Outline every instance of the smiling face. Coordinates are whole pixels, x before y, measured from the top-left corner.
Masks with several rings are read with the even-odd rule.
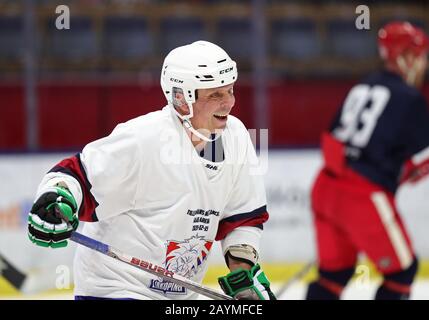
[[[210,89],[198,89],[198,98],[193,105],[194,116],[191,120],[195,129],[205,129],[213,133],[217,130],[221,130],[225,128],[228,116],[235,103],[235,99],[233,89],[234,83],[226,86]]]
[[[203,130],[206,132],[214,133],[225,128],[228,116],[235,103],[235,98],[233,92],[233,88],[234,84],[230,84],[222,87],[207,89],[198,89],[197,93],[198,97],[196,101],[193,105],[193,116],[191,119],[192,126],[197,130]],[[176,105],[182,114],[188,114],[189,112],[186,103],[181,103],[180,106]],[[174,100],[182,100],[182,95],[177,93]]]

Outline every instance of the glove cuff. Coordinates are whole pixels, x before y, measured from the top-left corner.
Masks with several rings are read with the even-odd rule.
[[[227,275],[219,278],[218,279],[219,284],[222,289],[227,295],[234,296],[240,292],[249,288],[253,286],[253,277],[249,270],[244,269],[240,268],[233,271]]]
[[[270,288],[270,283],[258,263],[249,270],[241,268],[235,270],[225,276],[218,278],[219,285],[226,294],[241,300],[274,300],[276,299]]]
[[[267,284],[269,289],[269,283],[265,275],[260,269],[259,264],[255,264],[250,270],[248,270],[241,268],[235,270],[223,277],[218,278],[219,285],[226,294],[237,298],[238,300],[242,296],[248,300],[252,299],[253,300],[257,299],[262,300],[266,299],[263,295],[260,290],[267,288],[265,287]],[[264,284],[260,283],[261,280]]]

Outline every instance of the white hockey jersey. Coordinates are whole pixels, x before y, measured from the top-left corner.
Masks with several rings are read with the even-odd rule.
[[[45,176],[39,188],[62,181],[67,185],[80,205],[79,219],[94,222],[84,224],[83,233],[129,254],[157,264],[197,282],[202,282],[207,268],[207,260],[214,240],[221,240],[223,250],[233,244],[249,244],[259,251],[259,242],[263,224],[268,218],[263,178],[256,169],[258,160],[248,132],[240,120],[230,115],[221,137],[225,156],[225,161],[213,163],[200,157],[179,120],[167,106],[161,110],[144,115],[117,126],[109,136],[88,144],[80,154],[62,161]],[[198,296],[189,290],[156,277],[84,247],[78,247],[74,261],[75,295],[112,298],[156,299],[194,299]]]

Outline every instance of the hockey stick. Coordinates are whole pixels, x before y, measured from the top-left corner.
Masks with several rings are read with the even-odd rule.
[[[23,273],[10,263],[5,257],[0,254],[0,276],[3,276],[15,289],[20,290],[22,289],[24,281],[26,280],[27,276],[27,275]]]
[[[147,261],[123,253],[117,249],[91,238],[77,232],[73,232],[70,238],[70,240],[118,260],[144,271],[168,281],[187,288],[195,292],[216,300],[234,300],[233,298],[217,291],[209,288],[166,269]]]
[[[38,269],[28,272],[24,272],[20,270],[6,259],[5,256],[0,254],[0,275],[13,287],[20,292],[24,294],[33,294],[38,293],[55,288],[55,283],[57,275],[50,269]]]
[[[276,297],[279,297],[284,294],[289,287],[296,281],[300,279],[306,275],[308,273],[315,263],[316,262],[312,261],[308,263],[301,269],[295,274],[286,281],[275,294]]]

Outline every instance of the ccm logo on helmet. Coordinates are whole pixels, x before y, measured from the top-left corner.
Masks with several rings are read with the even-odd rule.
[[[183,83],[183,80],[178,79],[174,78],[170,78],[170,81],[177,83]]]
[[[233,67],[231,67],[220,71],[219,74],[222,74],[227,73],[233,70]]]

